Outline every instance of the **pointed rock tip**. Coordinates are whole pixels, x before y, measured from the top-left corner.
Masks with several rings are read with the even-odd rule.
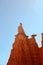
[[[18,33],[23,33],[24,34],[25,33],[23,27],[22,28],[22,23],[20,23],[20,25],[18,27]]]
[[[21,25],[22,25],[21,21],[20,24]]]

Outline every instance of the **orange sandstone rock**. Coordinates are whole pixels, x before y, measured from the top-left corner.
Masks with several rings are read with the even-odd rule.
[[[15,35],[15,40],[12,46],[12,47],[9,59],[8,60],[7,65],[43,65],[43,34],[42,35],[42,47],[40,48],[39,48],[35,39],[36,35],[34,33],[30,39],[28,37],[25,33],[23,29],[21,22],[18,28],[18,33],[19,34]]]

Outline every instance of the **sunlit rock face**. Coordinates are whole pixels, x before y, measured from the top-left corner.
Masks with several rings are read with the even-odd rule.
[[[36,35],[37,34],[33,34],[30,39],[29,37],[28,39],[28,37],[25,33],[22,26],[22,24],[21,22],[18,28],[18,33],[19,34],[15,35],[15,40],[12,46],[12,47],[9,59],[8,60],[7,65],[43,65],[43,46],[40,48],[39,49],[36,41],[35,39]],[[42,39],[42,46],[43,44],[43,37]],[[43,36],[43,35],[42,34],[42,36]]]

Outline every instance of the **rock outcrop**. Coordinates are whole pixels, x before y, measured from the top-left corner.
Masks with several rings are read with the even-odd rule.
[[[39,48],[35,39],[36,35],[37,34],[32,35],[31,38],[28,38],[28,37],[25,33],[22,26],[22,23],[20,23],[20,26],[18,28],[18,33],[19,34],[15,35],[15,40],[12,46],[12,48],[10,56],[8,60],[7,65],[43,65],[43,46],[40,48]],[[43,44],[43,39],[42,42]],[[43,35],[42,34],[42,36],[43,36]]]

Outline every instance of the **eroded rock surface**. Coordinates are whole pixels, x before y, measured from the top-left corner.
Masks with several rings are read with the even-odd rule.
[[[7,65],[43,65],[43,33],[42,36],[42,47],[40,49],[38,46],[35,38],[36,36],[37,35],[32,35],[30,39],[28,37],[25,33],[23,29],[21,22],[18,28],[18,34],[15,36],[15,40],[12,46],[12,48],[9,59],[8,60]]]

